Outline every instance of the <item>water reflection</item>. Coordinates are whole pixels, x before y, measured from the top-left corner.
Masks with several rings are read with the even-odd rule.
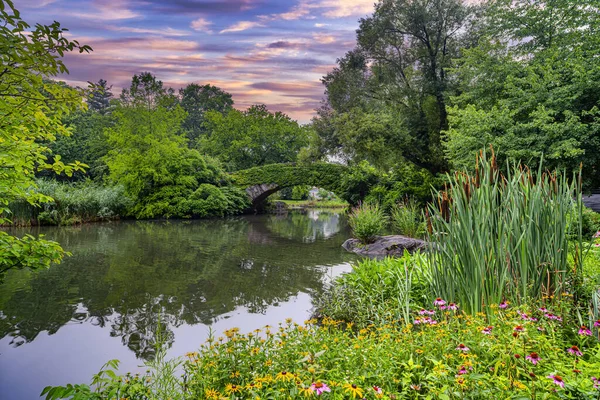
[[[264,314],[304,293],[311,295],[322,290],[326,266],[341,264],[351,259],[340,247],[347,236],[346,222],[340,214],[313,210],[309,212],[203,221],[183,221],[129,222],[89,225],[78,227],[36,229],[51,239],[57,240],[74,255],[51,269],[37,272],[15,271],[9,273],[0,289],[0,371],[7,367],[5,356],[8,348],[21,357],[36,359],[39,355],[26,349],[42,335],[64,336],[85,342],[90,327],[100,328],[111,337],[116,338],[139,359],[153,356],[158,320],[162,321],[161,332],[168,347],[178,340],[175,331],[185,326],[210,325],[241,307],[249,314]],[[188,350],[197,348],[199,340],[188,344]],[[121,358],[122,354],[106,354],[106,358]],[[3,382],[0,378],[0,392],[4,393]],[[87,346],[96,346],[91,337]]]

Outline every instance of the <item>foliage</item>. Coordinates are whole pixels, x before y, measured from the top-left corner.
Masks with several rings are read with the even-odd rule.
[[[387,217],[378,204],[363,203],[353,209],[349,216],[349,223],[352,229],[353,236],[359,239],[362,243],[366,244],[371,243],[375,240],[377,236],[381,234],[387,222]]]
[[[0,76],[0,92],[2,96],[0,103],[0,216],[0,222],[7,223],[6,214],[11,213],[7,205],[16,201],[26,201],[33,205],[49,201],[48,197],[30,190],[35,186],[33,179],[36,171],[47,170],[68,175],[83,169],[84,165],[77,162],[65,165],[58,156],[48,163],[48,147],[44,144],[54,141],[57,135],[68,135],[71,131],[62,124],[62,117],[85,107],[80,92],[47,79],[68,72],[61,58],[64,54],[72,51],[89,52],[92,48],[64,38],[65,29],[56,22],[49,26],[38,24],[33,28],[20,18],[20,14],[11,1],[1,0],[0,5],[0,61],[2,72]],[[29,236],[19,239],[2,232],[0,236],[0,274],[9,268],[16,267],[42,268],[59,261],[64,253],[56,243],[35,239]]]
[[[13,214],[13,225],[67,225],[85,222],[91,222],[112,219],[126,215],[127,211],[132,205],[132,201],[125,194],[122,186],[105,187],[90,181],[85,181],[73,184],[69,183],[62,183],[50,180],[36,180],[36,190],[50,197],[53,200],[40,206],[33,206],[26,202],[12,203],[11,207]]]
[[[123,102],[113,113],[118,123],[107,131],[109,144],[111,148],[106,158],[106,162],[110,171],[108,178],[110,182],[124,186],[127,195],[136,201],[129,212],[137,218],[176,217],[196,217],[219,216],[239,212],[246,207],[248,200],[239,191],[232,189],[222,190],[218,186],[227,182],[226,176],[221,169],[219,163],[209,157],[204,157],[196,150],[188,148],[187,139],[180,127],[186,116],[186,112],[174,102],[172,90],[163,88],[162,83],[146,73],[139,76],[134,76],[131,87],[124,90],[122,96]]]
[[[102,115],[110,114],[114,107],[111,103],[113,97],[113,93],[111,92],[112,86],[108,86],[106,80],[100,79],[98,82],[90,92],[87,97],[87,103],[89,107],[89,110],[96,112]]]
[[[309,198],[310,190],[310,186],[304,185],[299,185],[292,188],[292,192],[291,197],[292,200],[305,200]]]
[[[401,203],[396,204],[391,211],[391,221],[393,230],[399,234],[414,238],[422,238],[426,232],[425,222],[422,209],[414,199],[410,198]]]
[[[256,185],[265,184],[275,184],[282,188],[304,185],[321,187],[336,192],[340,192],[344,184],[342,181],[348,168],[342,165],[326,163],[314,163],[310,165],[280,164],[273,164],[237,171],[230,176],[236,186],[245,188]]]
[[[193,83],[179,90],[180,100],[181,107],[188,113],[184,121],[182,127],[186,131],[190,146],[195,146],[200,137],[208,133],[205,127],[205,114],[209,111],[214,111],[223,114],[228,113],[232,108],[234,103],[230,94],[215,86],[207,84],[203,86]]]
[[[600,214],[584,206],[582,216],[582,236],[587,239],[595,235],[600,229]]]
[[[600,9],[597,2],[592,0],[514,1],[496,0],[491,2],[482,20],[486,22],[478,46],[464,51],[456,72],[461,94],[454,99],[454,105],[449,111],[450,128],[446,133],[446,155],[454,167],[459,169],[472,168],[470,161],[479,149],[492,143],[502,166],[507,159],[523,161],[536,170],[543,154],[546,168],[577,172],[582,163],[584,185],[595,188],[600,184],[600,89],[600,60],[596,56],[600,50],[598,35]]]
[[[544,172],[540,169],[535,173],[520,165],[507,166],[508,174],[504,175],[497,169],[495,157],[488,161],[483,151],[477,161],[477,170],[474,176],[464,173],[457,173],[450,179],[448,191],[438,192],[436,202],[429,206],[430,242],[435,242],[435,251],[430,251],[434,290],[439,295],[461,304],[466,311],[473,313],[482,311],[485,305],[497,304],[504,300],[519,304],[532,300],[555,295],[565,289],[569,279],[575,278],[568,271],[574,271],[575,275],[581,274],[581,253],[577,256],[574,266],[569,266],[567,256],[569,247],[567,226],[569,215],[574,209],[574,197],[577,215],[580,215],[581,193],[576,183],[570,184],[565,174]],[[581,221],[578,217],[573,220],[571,227],[581,239]]]
[[[384,0],[376,3],[373,15],[362,19],[357,34],[357,47],[338,60],[338,66],[323,78],[327,98],[313,124],[321,140],[318,146],[324,153],[357,162],[364,159],[381,168],[389,167],[395,162],[411,162],[434,173],[442,172],[446,167],[441,145],[440,132],[448,127],[446,105],[450,93],[454,93],[451,69],[463,48],[468,47],[473,9],[460,0]]]
[[[403,319],[407,324],[410,319],[409,309],[421,308],[427,298],[429,288],[428,275],[429,268],[424,255],[418,254],[411,255],[407,253],[401,258],[386,258],[382,260],[363,259],[352,266],[352,271],[335,279],[326,293],[315,300],[316,315],[356,324],[360,329],[373,324],[378,326],[392,320]]]
[[[269,164],[294,162],[300,149],[307,144],[307,128],[301,126],[286,115],[280,112],[270,113],[264,105],[254,105],[244,112],[233,109],[225,114],[215,111],[205,112],[204,117],[206,121],[205,126],[209,134],[201,138],[198,147],[205,153],[213,156],[222,161],[228,171],[236,171]]]

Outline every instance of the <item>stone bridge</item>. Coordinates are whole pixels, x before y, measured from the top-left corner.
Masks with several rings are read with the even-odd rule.
[[[255,209],[259,207],[262,202],[272,194],[287,187],[292,187],[302,185],[314,186],[328,190],[333,192],[339,194],[341,190],[342,177],[347,172],[348,168],[344,165],[325,163],[313,163],[308,165],[286,164],[274,164],[262,166],[234,172],[231,176],[235,185],[244,188],[249,196]]]

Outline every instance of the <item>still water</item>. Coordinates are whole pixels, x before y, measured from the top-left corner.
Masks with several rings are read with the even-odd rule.
[[[72,255],[61,264],[44,271],[11,271],[0,288],[0,399],[35,399],[45,386],[88,382],[106,361],[115,358],[121,360],[121,372],[137,371],[143,360],[153,356],[159,320],[170,358],[180,356],[199,347],[211,330],[218,333],[235,326],[246,332],[268,324],[275,325],[288,316],[301,323],[309,317],[313,299],[331,278],[349,270],[353,257],[340,247],[349,234],[345,216],[335,211],[310,210],[278,215],[264,215],[215,220],[187,221],[140,221],[93,224],[78,227],[38,228],[14,233],[44,233],[46,238],[59,241]]]

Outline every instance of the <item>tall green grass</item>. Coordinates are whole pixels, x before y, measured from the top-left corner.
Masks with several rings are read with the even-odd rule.
[[[352,229],[354,237],[358,238],[361,242],[366,244],[371,243],[382,233],[387,223],[387,217],[380,206],[377,204],[373,204],[363,203],[353,209],[349,216],[349,224]]]
[[[64,225],[112,219],[125,215],[132,202],[125,194],[123,188],[119,186],[105,187],[90,181],[78,183],[65,183],[49,180],[37,180],[35,191],[49,196],[54,200],[39,206],[33,206],[26,202],[16,202],[9,205],[12,214],[8,216],[14,225]]]
[[[432,271],[432,286],[436,295],[458,303],[468,312],[473,313],[483,311],[485,305],[498,304],[504,300],[522,304],[528,301],[548,298],[566,287],[568,279],[574,283],[581,275],[581,189],[577,179],[570,183],[565,173],[544,172],[541,168],[535,173],[520,165],[508,166],[508,175],[503,175],[497,167],[494,156],[489,161],[483,152],[478,156],[476,174],[457,173],[449,179],[450,183],[446,191],[437,192],[437,200],[428,207],[430,242],[435,242],[434,248],[428,253]],[[568,247],[568,220],[579,241],[575,245],[574,265],[570,267],[567,259]]]
[[[422,238],[426,232],[422,209],[416,201],[412,198],[404,201],[393,206],[391,210],[391,221],[392,229],[399,234],[413,238]]]

